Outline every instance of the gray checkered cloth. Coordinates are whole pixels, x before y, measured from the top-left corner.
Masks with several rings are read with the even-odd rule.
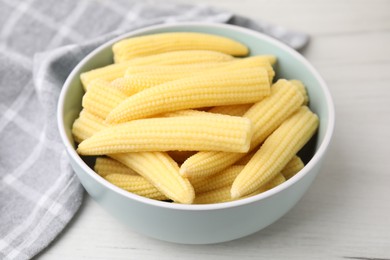
[[[152,24],[186,21],[202,21],[230,23],[251,28],[271,35],[298,49],[308,42],[308,35],[287,31],[283,28],[233,15],[229,12],[200,5],[189,5],[161,2],[125,0],[121,1],[89,0],[76,1],[0,0],[0,259],[29,259],[46,247],[63,229],[73,216],[82,203],[83,189],[71,169],[57,130],[56,119],[56,103],[63,83],[74,66],[92,50],[102,43],[122,33]]]

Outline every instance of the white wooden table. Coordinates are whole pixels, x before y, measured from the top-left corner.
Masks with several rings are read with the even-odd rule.
[[[222,244],[199,246],[173,244],[152,239],[135,233],[112,217],[87,196],[81,210],[63,233],[49,248],[39,255],[37,259],[160,259],[291,259],[390,259],[390,37],[390,1],[338,1],[280,0],[276,1],[258,0],[200,0],[253,18],[262,19],[297,30],[304,31],[312,36],[310,45],[303,53],[316,67],[328,83],[336,106],[336,125],[333,143],[326,161],[320,174],[309,191],[294,209],[273,225],[249,237]]]

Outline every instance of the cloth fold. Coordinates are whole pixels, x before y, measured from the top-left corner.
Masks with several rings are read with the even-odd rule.
[[[56,122],[56,106],[61,88],[68,75],[78,62],[99,45],[123,33],[154,24],[190,21],[203,21],[234,24],[254,29],[278,38],[298,50],[308,42],[308,36],[260,21],[256,21],[204,5],[178,4],[172,2],[144,1],[100,1],[83,0],[79,1],[31,0],[22,1],[0,0],[0,186],[0,259],[30,259],[46,247],[61,232],[77,211],[82,203],[83,189],[72,170],[60,140]]]

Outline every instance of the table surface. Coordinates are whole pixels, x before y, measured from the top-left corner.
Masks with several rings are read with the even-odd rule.
[[[198,2],[207,3],[257,19],[261,19],[311,34],[311,42],[303,53],[318,70],[328,84],[336,106],[336,124],[333,142],[320,174],[302,200],[288,213],[274,224],[253,235],[235,241],[213,245],[181,245],[155,240],[136,233],[120,223],[87,196],[81,209],[61,235],[44,251],[37,258],[42,260],[57,259],[200,259],[298,259],[390,259],[390,85],[390,1],[317,1],[299,0],[295,1],[281,0],[274,1],[262,0],[203,0]]]

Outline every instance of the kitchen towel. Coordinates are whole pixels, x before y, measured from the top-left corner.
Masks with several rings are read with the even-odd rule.
[[[281,40],[298,50],[308,42],[308,35],[289,31],[281,27],[235,15],[231,12],[203,5],[178,3],[163,1],[109,0],[82,0],[78,1],[66,0],[61,1],[51,0],[0,0],[0,259],[30,259],[45,248],[61,232],[77,211],[82,203],[83,189],[71,168],[60,139],[56,122],[56,105],[62,85],[75,65],[97,46],[114,37],[138,28],[161,23],[175,23],[183,21],[202,21],[234,24],[263,32]]]

